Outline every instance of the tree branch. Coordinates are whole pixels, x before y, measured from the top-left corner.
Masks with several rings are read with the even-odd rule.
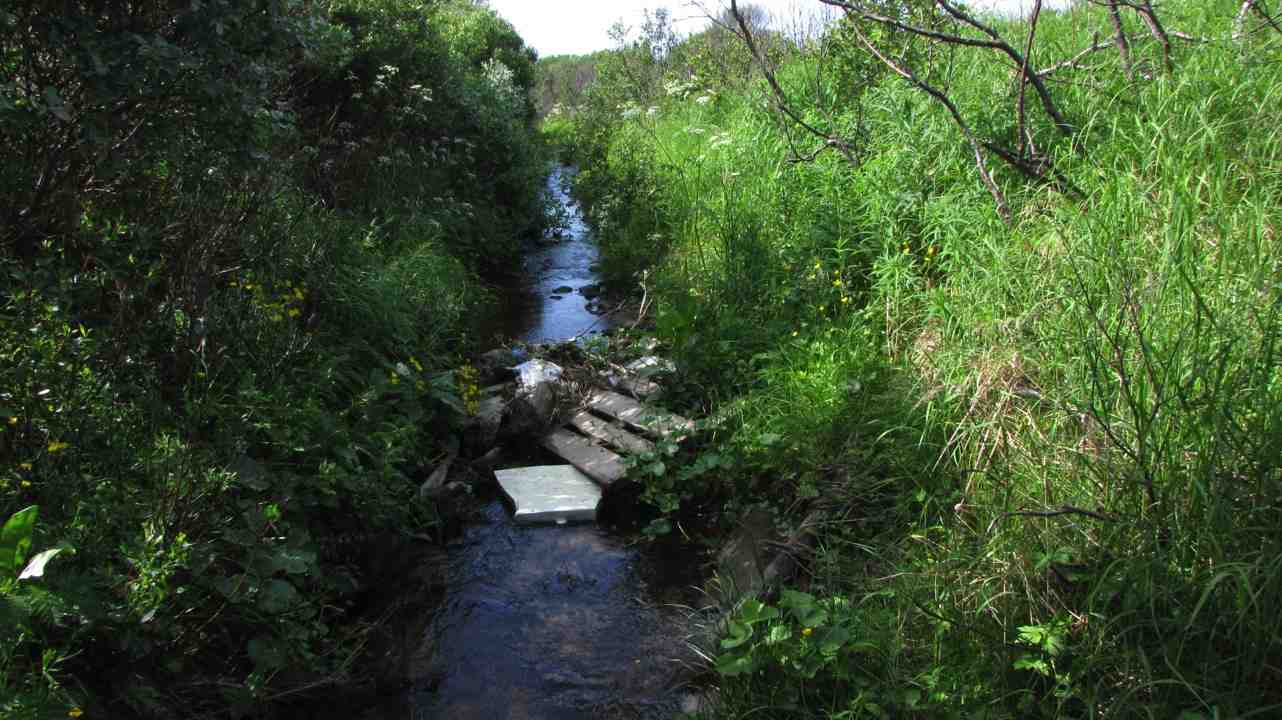
[[[786,95],[755,40],[754,36],[738,6],[737,0],[731,0],[730,10],[739,28],[739,35],[745,42],[752,56],[762,72],[771,90],[776,108],[803,129],[824,141],[819,151],[829,147],[836,149],[852,164],[857,164],[856,155],[848,142],[841,138],[824,132],[805,121],[790,105]],[[796,159],[802,158],[793,147],[793,154]],[[818,157],[818,151],[809,158]]]
[[[1004,195],[993,179],[986,165],[984,147],[964,120],[956,106],[947,95],[932,85],[918,78],[911,69],[889,58],[878,49],[858,26],[852,24],[852,28],[860,42],[887,67],[929,95],[946,108],[970,145],[975,158],[977,168],[983,182],[993,198],[999,215],[1007,225],[1011,224],[1012,216]]]

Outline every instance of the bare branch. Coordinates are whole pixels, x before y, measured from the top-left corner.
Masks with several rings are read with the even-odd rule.
[[[934,30],[905,22],[869,10],[846,0],[819,0],[824,4],[843,9],[849,14],[864,20],[876,22],[893,29],[946,43],[997,50],[1008,56],[1018,68],[1024,66],[1026,61],[1022,54],[1002,38],[997,32],[946,0],[935,0],[935,5],[956,20],[981,32],[990,39],[978,38]],[[1075,130],[1058,109],[1048,89],[1037,74],[1031,74],[1027,77],[1036,89],[1044,109],[1061,133],[1071,137]]]
[[[1065,505],[1058,509],[1046,511],[1033,511],[1029,510],[1019,511],[1014,511],[1006,513],[1007,517],[1016,516],[1049,518],[1058,517],[1068,515],[1080,515],[1106,522],[1116,522],[1116,518],[1110,517],[1101,513],[1069,505]]]
[[[1132,66],[1130,56],[1130,48],[1116,0],[1109,0],[1107,8],[1114,31],[1114,41],[1117,48],[1124,72],[1128,78],[1132,77]]]
[[[861,43],[888,68],[928,94],[946,108],[970,145],[975,158],[977,168],[983,182],[993,198],[998,213],[1007,225],[1011,224],[1012,216],[1004,195],[993,179],[987,167],[983,144],[979,141],[961,115],[959,110],[947,95],[932,85],[922,80],[908,67],[899,63],[882,53],[871,41],[858,25],[851,25],[852,29]]]
[[[1086,57],[1092,54],[1109,48],[1115,46],[1115,42],[1111,41],[1107,42],[1096,40],[1093,44],[1067,59],[1038,71],[1037,75],[1043,79],[1061,70],[1071,68],[1080,68],[1079,63]]]
[[[810,124],[792,108],[783,89],[758,45],[746,19],[739,9],[737,0],[731,0],[730,9],[739,29],[739,36],[743,39],[756,63],[761,70],[771,90],[776,108],[795,123],[811,134],[823,140],[824,144],[820,150],[830,147],[837,150],[852,164],[857,162],[856,154],[847,141],[837,136],[829,134]],[[794,148],[793,152],[797,160],[801,158]],[[818,153],[811,156],[812,160]]]
[[[1026,91],[1029,78],[1029,63],[1032,51],[1038,22],[1042,7],[1042,0],[1036,0],[1030,19],[1028,36],[1026,42],[1024,56],[1024,62],[1020,69],[1020,86],[1017,103],[1017,133],[1019,140],[1019,154],[1023,155],[1026,149],[1034,155],[1037,151],[1031,134],[1027,126],[1026,103]]]

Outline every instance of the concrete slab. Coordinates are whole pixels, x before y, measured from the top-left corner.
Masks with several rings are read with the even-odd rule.
[[[626,475],[627,468],[620,456],[595,444],[590,440],[571,431],[561,428],[546,436],[542,442],[543,446],[571,464],[607,489]]]
[[[620,394],[604,390],[595,390],[588,400],[588,407],[591,411],[620,421],[643,432],[665,437],[674,436],[683,437],[693,431],[694,425],[690,420],[668,412],[647,406]]]
[[[515,507],[514,521],[521,524],[585,522],[594,522],[602,493],[600,487],[587,476],[569,464],[495,470],[495,476],[504,493],[511,499]]]
[[[653,443],[631,433],[619,426],[602,419],[585,411],[581,411],[571,418],[570,424],[586,435],[613,446],[625,452],[637,454],[654,451]]]

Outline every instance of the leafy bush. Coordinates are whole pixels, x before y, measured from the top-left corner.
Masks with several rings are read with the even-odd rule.
[[[0,134],[4,135],[0,204],[8,218],[0,233],[0,517],[13,518],[0,547],[0,707],[4,716],[261,714],[354,678],[366,626],[359,621],[361,591],[371,579],[360,549],[375,532],[435,525],[436,507],[415,503],[416,476],[466,410],[454,372],[487,299],[480,274],[511,265],[521,234],[540,228],[543,161],[531,123],[532,55],[492,12],[463,2],[272,2],[257,3],[64,3],[53,13],[43,3],[17,2],[0,11]],[[28,548],[68,551],[31,558]]]

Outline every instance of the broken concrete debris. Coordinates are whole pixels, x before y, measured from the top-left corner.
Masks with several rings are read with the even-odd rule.
[[[516,468],[494,471],[499,485],[515,506],[514,519],[521,524],[545,523],[594,522],[602,493],[600,486],[570,465]]]

